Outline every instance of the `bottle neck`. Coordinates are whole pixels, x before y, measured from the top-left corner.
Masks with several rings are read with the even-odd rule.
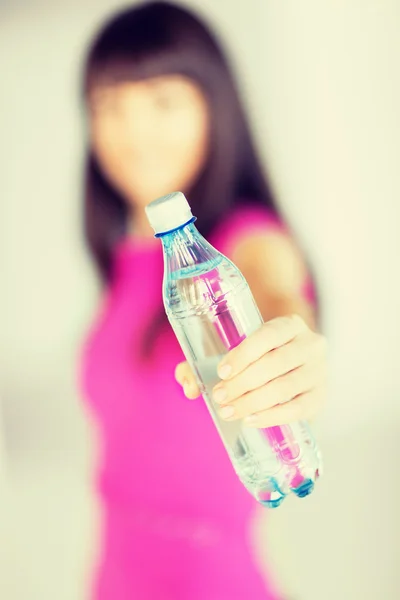
[[[181,271],[204,263],[208,263],[218,258],[219,254],[207,241],[199,232],[192,221],[175,230],[159,236],[162,242],[164,254],[165,265],[170,272]]]

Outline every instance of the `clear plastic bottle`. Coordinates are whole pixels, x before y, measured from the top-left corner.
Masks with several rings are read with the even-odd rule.
[[[209,244],[196,228],[190,208],[184,195],[178,192],[156,200],[147,206],[146,210],[149,221],[163,245],[164,255],[164,271],[163,296],[166,313],[187,360],[196,375],[204,399],[238,476],[247,489],[262,504],[269,507],[277,507],[291,491],[300,498],[310,494],[321,469],[321,458],[308,424],[303,422],[263,429],[248,428],[240,421],[227,422],[219,418],[217,405],[213,402],[212,389],[218,383],[217,366],[227,352],[260,327],[263,321],[246,281],[234,264]]]

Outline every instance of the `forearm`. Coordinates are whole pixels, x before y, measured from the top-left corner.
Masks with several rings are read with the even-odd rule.
[[[277,317],[293,314],[297,314],[302,317],[309,327],[313,330],[317,330],[316,319],[316,315],[315,310],[311,303],[301,296],[292,297],[277,296],[275,297],[271,296],[265,297],[265,296],[257,301],[258,305],[264,320],[267,321]]]

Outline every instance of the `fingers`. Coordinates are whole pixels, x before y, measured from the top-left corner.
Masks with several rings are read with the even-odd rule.
[[[297,420],[307,420],[316,414],[326,395],[327,364],[325,338],[310,330],[299,316],[276,319],[266,324],[227,355],[221,364],[221,374],[225,377],[213,390],[214,401],[220,405],[219,414],[224,420],[231,421],[243,418],[248,425],[261,428],[288,423]],[[231,367],[230,375],[222,371],[226,364]]]
[[[182,386],[185,396],[190,399],[194,399],[198,397],[201,393],[196,381],[196,379],[188,363],[187,362],[183,362],[178,364],[175,370],[175,378],[178,383]]]
[[[243,395],[228,404],[223,405],[220,410],[220,416],[224,419],[229,421],[245,418],[255,414],[263,413],[269,409],[273,412],[276,405],[284,405],[303,394],[307,393],[314,389],[323,383],[325,379],[325,371],[322,364],[309,363],[273,380],[262,387],[258,388]],[[307,418],[303,414],[300,418]]]
[[[244,370],[251,364],[255,362],[267,353],[286,344],[308,329],[304,321],[297,314],[292,316],[280,317],[272,320],[266,323],[252,335],[247,338],[237,347],[229,352],[219,366],[218,373],[221,379],[228,379],[236,375]]]
[[[228,421],[243,419],[247,425],[260,428],[289,423],[298,420],[308,420],[317,413],[326,395],[327,360],[325,338],[310,330],[301,318],[296,316],[278,318],[267,323],[228,354],[219,366],[218,373],[222,380],[213,389],[213,399],[219,407],[220,417]],[[177,366],[175,376],[188,398],[198,397],[201,393],[189,364],[185,362]]]
[[[286,404],[279,405],[250,416],[245,419],[245,424],[250,427],[261,428],[283,425],[302,420],[311,421],[319,411],[321,405],[325,397],[325,388],[321,386],[298,396]]]
[[[229,403],[247,393],[257,389],[263,386],[277,378],[291,372],[310,361],[314,361],[320,355],[324,352],[324,345],[320,343],[323,338],[307,329],[291,342],[273,350],[265,354],[258,360],[250,364],[247,368],[236,375],[218,384],[214,389],[214,400],[219,403]]]

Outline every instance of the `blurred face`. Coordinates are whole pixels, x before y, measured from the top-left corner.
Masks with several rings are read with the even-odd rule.
[[[186,191],[195,182],[206,161],[209,135],[209,116],[207,102],[200,88],[188,78],[170,75],[136,82],[125,82],[106,87],[99,86],[92,90],[89,99],[89,118],[92,149],[104,174],[109,181],[133,207],[144,206],[155,198],[177,190]]]

